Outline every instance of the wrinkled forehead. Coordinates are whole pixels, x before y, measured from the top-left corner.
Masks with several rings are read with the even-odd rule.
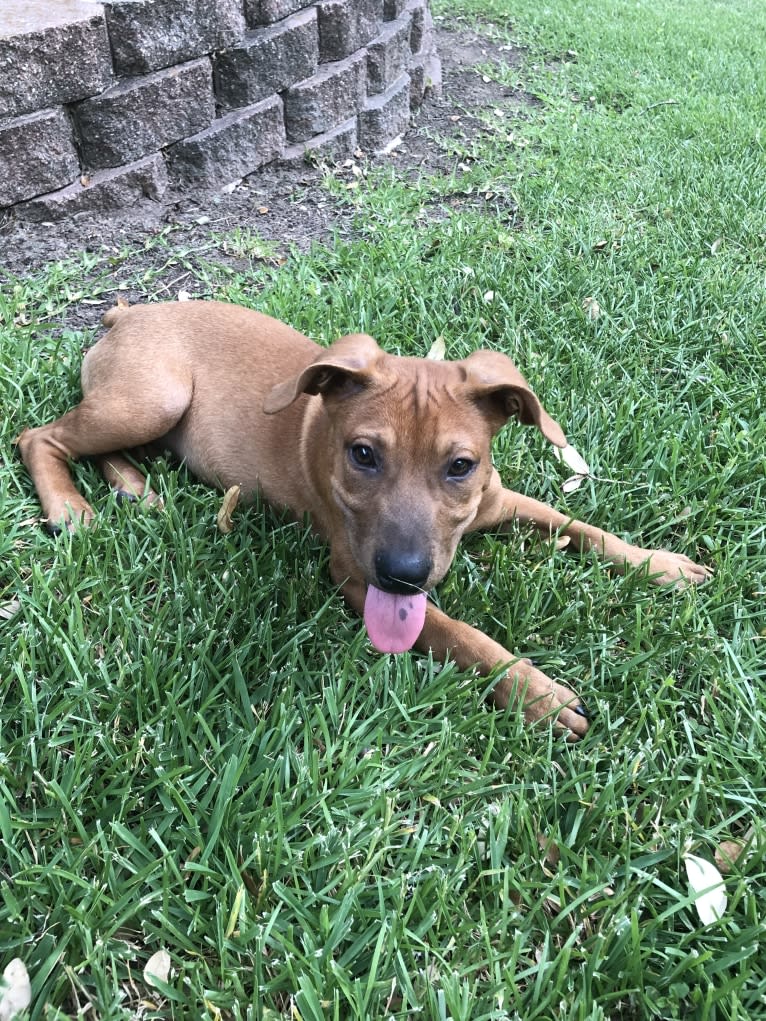
[[[386,356],[376,368],[375,378],[349,402],[349,416],[355,427],[372,432],[393,434],[398,441],[432,446],[438,439],[440,445],[471,439],[477,443],[487,440],[486,424],[479,409],[470,396],[466,384],[468,373],[463,364]]]

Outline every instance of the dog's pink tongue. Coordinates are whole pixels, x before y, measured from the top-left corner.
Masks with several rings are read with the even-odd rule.
[[[427,597],[424,593],[415,593],[404,595],[386,593],[370,585],[367,591],[364,610],[364,620],[370,640],[376,649],[381,652],[400,653],[410,649],[418,637],[423,627],[426,613]]]

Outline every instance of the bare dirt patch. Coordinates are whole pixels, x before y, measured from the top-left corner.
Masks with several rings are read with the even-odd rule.
[[[152,273],[153,293],[157,293],[158,260],[164,256],[155,246],[143,247],[146,241],[171,227],[170,242],[174,250],[186,250],[186,275],[190,274],[189,261],[198,258],[227,264],[236,270],[248,263],[236,245],[215,242],[239,228],[287,249],[293,245],[304,251],[314,242],[329,242],[333,236],[353,237],[353,209],[321,185],[326,166],[274,164],[249,176],[231,190],[205,195],[173,195],[164,203],[126,212],[124,217],[107,221],[78,216],[62,223],[25,224],[12,220],[0,225],[0,278],[22,277],[45,264],[83,251],[117,260],[120,272],[135,279],[140,275],[143,259]],[[443,95],[430,98],[417,114],[398,148],[387,155],[357,158],[360,165],[392,167],[404,179],[461,172],[462,152],[468,151],[476,136],[487,129],[480,114],[496,107],[507,111],[530,109],[536,101],[522,91],[499,84],[481,68],[497,62],[513,66],[519,61],[519,51],[494,37],[493,32],[461,26],[447,28],[437,25],[437,42],[443,65]],[[161,274],[170,299],[183,287],[184,261],[168,260],[168,274]],[[100,318],[101,310],[84,308],[76,325],[90,325]],[[336,175],[351,174],[354,168],[333,167]]]

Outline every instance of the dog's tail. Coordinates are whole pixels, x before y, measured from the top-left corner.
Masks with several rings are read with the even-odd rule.
[[[117,321],[119,317],[123,315],[130,308],[126,302],[120,303],[119,301],[118,304],[109,309],[102,318],[102,324],[107,327],[111,328]]]

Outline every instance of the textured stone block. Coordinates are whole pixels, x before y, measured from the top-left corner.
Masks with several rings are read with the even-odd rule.
[[[384,91],[406,72],[411,59],[410,40],[410,15],[404,15],[399,19],[386,25],[381,33],[367,48],[367,73],[368,77],[367,88],[368,95],[373,95]]]
[[[293,142],[300,142],[328,131],[357,113],[364,103],[366,92],[366,53],[363,51],[345,60],[321,66],[317,74],[287,90],[284,95],[285,107],[285,121],[288,139]]]
[[[442,82],[440,60],[435,53],[422,53],[413,57],[410,63],[408,71],[410,78],[410,100],[412,109],[418,109],[429,95],[440,95]]]
[[[167,175],[164,161],[160,155],[156,155],[128,166],[98,172],[87,178],[85,185],[78,179],[74,184],[59,190],[39,197],[18,207],[18,213],[21,218],[33,221],[60,220],[79,214],[105,214],[118,213],[122,215],[131,207],[150,201],[158,202],[162,199],[167,185]]]
[[[205,58],[136,78],[124,79],[101,95],[77,104],[73,112],[79,136],[83,164],[92,169],[101,169],[133,162],[179,139],[198,133],[211,123],[215,115],[210,58]]]
[[[316,72],[319,57],[316,10],[309,9],[282,20],[276,25],[260,29],[246,35],[241,44],[219,54],[215,59],[216,96],[222,110],[230,110],[251,105],[295,82],[311,77]]]
[[[337,160],[351,155],[357,149],[358,135],[357,117],[353,117],[332,130],[315,137],[304,143],[297,143],[285,149],[281,161],[287,163],[309,160],[315,158]]]
[[[338,61],[367,45],[381,30],[383,19],[383,0],[322,0],[317,7],[319,26],[320,62]]]
[[[285,145],[285,136],[282,103],[278,96],[274,96],[258,104],[227,115],[215,121],[211,127],[195,136],[176,143],[167,150],[171,180],[176,185],[193,185],[205,188],[217,189],[248,174],[281,155]]]
[[[245,0],[245,11],[247,22],[250,26],[271,24],[299,11],[312,6],[315,0]]]
[[[386,21],[395,20],[399,18],[405,10],[407,6],[407,0],[384,0],[384,18]]]
[[[365,150],[372,152],[381,151],[408,128],[410,113],[410,82],[409,75],[405,74],[385,92],[368,100],[359,116],[359,144]]]
[[[62,187],[79,175],[79,164],[71,125],[62,108],[43,111],[0,123],[0,208],[45,192]]]
[[[121,74],[133,75],[145,73],[199,57],[235,43],[246,30],[241,0],[132,0],[107,0],[105,9],[115,68]]]
[[[427,7],[426,0],[409,0],[405,9],[411,19],[411,30],[410,43],[411,49],[414,54],[420,52],[423,48],[426,41],[425,36],[426,27],[425,16]]]
[[[111,57],[103,11],[99,4],[76,0],[0,0],[0,118],[10,117],[80,99],[98,92],[107,87],[112,78]]]

